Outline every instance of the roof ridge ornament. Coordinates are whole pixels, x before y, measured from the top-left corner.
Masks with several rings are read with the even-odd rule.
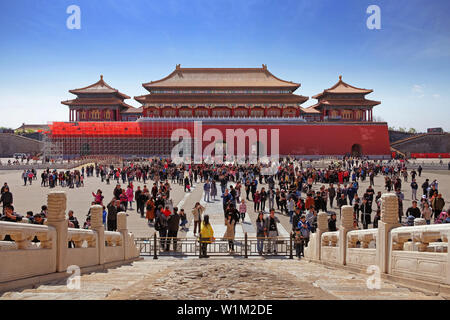
[[[342,81],[342,75],[339,75],[339,80]]]
[[[180,70],[181,66],[182,65],[178,64],[176,66],[176,70]]]
[[[103,75],[100,75],[100,80],[104,81],[103,80]]]
[[[262,64],[262,66],[263,70],[267,70],[267,65],[266,64]]]

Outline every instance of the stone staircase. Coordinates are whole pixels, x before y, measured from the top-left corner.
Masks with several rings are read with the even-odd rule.
[[[329,300],[340,299],[378,299],[382,300],[399,299],[412,300],[416,299],[441,300],[443,297],[409,288],[382,280],[380,289],[368,289],[366,282],[369,275],[355,273],[301,260],[264,259],[259,257],[248,259],[233,259],[211,258],[207,261],[196,258],[187,258],[183,259],[168,257],[156,260],[146,259],[138,261],[102,272],[96,272],[80,275],[80,290],[67,288],[66,279],[53,282],[33,288],[0,293],[0,300],[93,300],[116,299],[243,299],[325,299]]]

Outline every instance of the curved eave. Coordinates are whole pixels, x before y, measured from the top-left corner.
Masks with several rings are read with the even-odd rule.
[[[179,72],[179,69],[176,69],[167,76],[161,79],[155,81],[151,81],[146,83],[144,83],[142,85],[145,89],[146,87],[156,83],[159,83],[168,79],[175,75],[175,74]]]
[[[133,99],[143,104],[146,103],[184,103],[182,102],[191,103],[221,103],[219,102],[228,103],[239,103],[245,101],[248,103],[254,101],[258,103],[294,103],[301,104],[307,101],[309,98],[305,96],[298,95],[276,96],[264,97],[263,95],[253,96],[247,96],[243,95],[237,96],[217,96],[212,95],[198,96],[192,96],[180,95],[179,97],[174,95],[161,95],[149,94],[151,95],[138,96]]]
[[[165,86],[145,87],[150,93],[154,90],[207,90],[205,89],[214,90],[240,90],[244,89],[253,90],[287,90],[292,93],[300,87],[300,85],[296,86],[243,86],[245,85],[239,86],[231,86],[233,85],[227,86],[223,86],[201,85],[194,86]]]
[[[315,105],[313,106],[311,106],[307,108],[304,108],[300,107],[300,109],[303,113],[310,114],[320,114],[320,111],[319,111],[315,109]]]
[[[92,101],[86,102],[82,101],[78,101],[75,99],[73,100],[61,101],[61,105],[62,104],[69,106],[88,106],[86,107],[93,106],[93,107],[100,106],[122,106],[126,108],[134,108],[133,106],[129,105],[124,102],[120,101],[114,102],[116,101],[98,101],[100,102]]]
[[[139,102],[140,103],[145,103],[145,99],[146,95],[141,95],[143,96],[135,96],[134,99],[135,100]]]
[[[289,87],[295,88],[297,89],[302,85],[299,83],[295,83],[291,81],[287,81],[279,78],[275,76],[269,71],[266,69],[264,69],[267,74],[268,74],[279,81],[283,82],[289,85]]]
[[[371,89],[359,88],[351,85],[339,79],[339,80],[336,84],[329,88],[324,90],[320,93],[313,96],[312,97],[312,98],[317,99],[321,98],[323,95],[328,94],[353,94],[351,93],[360,94],[368,94],[373,92],[373,90]],[[351,88],[355,90],[357,90],[357,92],[332,92],[332,90],[333,90],[339,86],[339,85],[343,85]]]
[[[114,88],[109,85],[103,80],[103,76],[101,76],[100,80],[95,83],[82,88],[75,89],[69,90],[70,93],[75,94],[80,94],[80,93],[84,94],[95,93],[93,92],[86,92],[86,90],[99,85],[103,86],[109,89],[111,91],[109,92],[104,92],[107,93],[114,93],[125,99],[130,99],[130,96],[127,95]]]
[[[377,105],[381,103],[380,101],[368,100],[359,100],[361,101],[356,100],[352,101],[352,100],[324,100],[317,103],[317,105],[338,106],[360,106],[358,105],[365,106],[373,106]]]
[[[130,99],[131,97],[125,94],[120,92],[121,91],[117,91],[116,94],[120,96],[121,98],[126,99]]]
[[[76,95],[81,94],[94,94],[98,93],[103,94],[114,94],[119,97],[123,99],[130,99],[131,97],[121,92],[116,89],[113,89],[116,91],[106,92],[95,92],[77,91],[83,89],[76,89],[74,90],[69,90],[69,92]]]
[[[263,72],[267,74],[277,80],[284,83],[286,87],[294,91],[299,88],[301,84],[288,81],[281,79],[273,75],[266,67],[260,68],[181,68],[177,67],[174,71],[167,76],[161,79],[154,81],[147,82],[142,84],[143,87],[149,91],[152,88],[174,88],[177,86],[154,86],[154,85],[162,82],[169,79],[178,73],[183,71],[190,72],[220,71],[237,72],[248,71]],[[186,88],[206,88],[210,87],[219,88],[233,88],[256,87],[254,86],[222,86],[224,87],[216,86],[208,86],[196,86],[192,87],[184,86],[179,87]],[[283,88],[283,84],[279,86],[276,86],[276,88]],[[263,86],[260,88],[267,88],[271,86]],[[259,88],[259,86],[255,86]]]

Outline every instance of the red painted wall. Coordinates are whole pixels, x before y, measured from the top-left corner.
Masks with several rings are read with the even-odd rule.
[[[318,125],[310,124],[304,125],[264,125],[255,126],[229,125],[225,126],[217,125],[211,126],[207,125],[203,125],[203,132],[210,128],[219,128],[223,133],[226,138],[225,129],[236,129],[240,128],[244,130],[251,129],[267,129],[267,140],[270,149],[270,129],[279,129],[279,148],[280,154],[287,155],[342,155],[350,153],[354,144],[359,144],[362,148],[362,154],[367,155],[390,155],[390,149],[387,125],[328,125],[322,124]],[[271,153],[269,148],[268,153]]]
[[[271,154],[270,143],[270,129],[279,129],[279,151],[281,155],[342,155],[350,153],[354,144],[360,144],[363,155],[391,156],[387,124],[383,123],[302,123],[294,122],[290,124],[287,118],[285,123],[251,125],[247,124],[226,124],[222,123],[214,124],[203,122],[203,134],[207,130],[213,128],[218,129],[222,132],[224,140],[226,140],[226,129],[241,129],[245,131],[249,129],[267,129],[267,138],[268,144],[267,153]],[[165,121],[161,122],[90,122],[68,123],[56,122],[50,125],[50,136],[61,141],[66,141],[73,137],[97,137],[101,139],[116,138],[146,138],[150,137],[163,138],[170,138],[173,131],[178,128],[184,128],[188,130],[193,138],[193,122],[185,122]],[[203,142],[204,147],[212,142]],[[91,150],[95,153],[95,144]],[[135,154],[132,149],[129,154]],[[247,141],[246,150],[249,150]],[[130,150],[129,146],[123,149]]]

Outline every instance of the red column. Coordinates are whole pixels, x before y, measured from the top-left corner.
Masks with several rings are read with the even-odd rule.
[[[373,121],[373,111],[371,108],[370,113],[370,121]]]
[[[116,109],[116,119],[114,120],[119,121],[119,111],[120,110]]]

